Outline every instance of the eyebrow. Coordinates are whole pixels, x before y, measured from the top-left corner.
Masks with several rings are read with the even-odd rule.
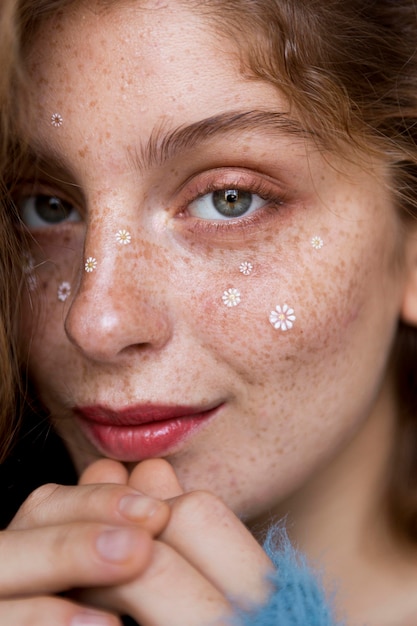
[[[231,136],[243,133],[262,134],[269,138],[273,136],[280,137],[296,137],[300,139],[314,139],[320,141],[320,137],[313,131],[304,128],[299,121],[280,111],[252,110],[248,111],[230,111],[199,120],[191,124],[167,130],[168,120],[162,121],[160,125],[154,128],[147,142],[130,150],[129,157],[140,171],[145,171],[154,167],[160,167],[178,155],[220,136]],[[31,161],[41,164],[41,169],[49,170],[57,168],[64,177],[64,172],[72,172],[67,162],[65,156],[47,146],[41,146],[36,144],[28,145],[27,155]]]
[[[134,153],[134,160],[137,167],[142,170],[160,166],[185,151],[191,150],[200,144],[223,135],[231,135],[244,132],[261,133],[269,136],[273,135],[303,138],[306,139],[319,138],[314,132],[303,127],[301,123],[282,112],[272,111],[253,110],[249,111],[233,111],[223,113],[203,119],[189,125],[177,128],[171,131],[166,131],[166,122],[153,130],[146,144],[139,147]]]

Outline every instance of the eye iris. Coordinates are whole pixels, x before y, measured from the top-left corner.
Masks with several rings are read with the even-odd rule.
[[[50,223],[58,223],[66,219],[72,211],[72,205],[56,197],[39,195],[36,199],[35,208],[40,218]]]
[[[238,217],[244,214],[250,207],[252,200],[252,194],[248,192],[234,189],[229,189],[225,190],[220,190],[213,192],[213,203],[217,211],[223,215],[233,217]]]

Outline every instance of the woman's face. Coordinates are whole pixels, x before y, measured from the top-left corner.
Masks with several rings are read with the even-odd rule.
[[[286,101],[274,86],[245,74],[233,44],[220,36],[207,20],[176,5],[121,3],[102,11],[88,2],[49,21],[38,34],[29,62],[33,79],[27,133],[40,165],[23,173],[18,199],[22,215],[33,236],[22,332],[23,345],[29,345],[29,371],[41,397],[80,469],[99,456],[109,456],[130,464],[154,456],[168,458],[186,488],[214,489],[241,515],[255,517],[301,486],[336,455],[368,418],[384,385],[387,362],[402,299],[403,282],[400,271],[401,232],[382,164],[345,160],[325,151],[297,120]]]

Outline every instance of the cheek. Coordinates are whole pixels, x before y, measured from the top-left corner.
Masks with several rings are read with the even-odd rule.
[[[282,391],[297,385],[297,376],[302,374],[302,383],[322,381],[324,376],[330,383],[348,366],[342,362],[345,357],[360,358],[365,340],[372,356],[378,349],[378,333],[383,333],[389,343],[396,317],[397,281],[388,267],[386,251],[382,237],[381,245],[372,250],[356,237],[336,230],[332,236],[326,232],[326,243],[320,248],[313,247],[311,240],[314,234],[306,233],[283,253],[272,248],[250,255],[231,254],[226,268],[206,274],[197,281],[189,297],[193,314],[190,324],[218,359],[227,363],[251,384],[273,384],[275,389],[278,379]],[[392,307],[385,307],[386,289],[392,290]],[[247,274],[240,272],[241,263],[252,263],[252,271]],[[381,342],[381,354],[386,349]]]

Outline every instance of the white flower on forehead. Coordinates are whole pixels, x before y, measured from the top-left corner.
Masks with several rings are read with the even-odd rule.
[[[277,305],[275,310],[270,313],[269,320],[272,325],[275,329],[279,329],[285,331],[292,328],[296,317],[294,314],[294,309],[290,308],[286,303],[283,306]]]
[[[62,126],[63,122],[63,120],[62,116],[58,113],[53,113],[51,116],[51,123],[54,127],[58,127]]]
[[[311,245],[314,249],[319,250],[323,247],[324,243],[322,238],[321,237],[316,235],[317,236],[313,236],[310,241]]]
[[[89,257],[86,259],[85,266],[85,270],[87,273],[91,273],[92,272],[96,269],[97,265],[97,260],[93,257]]]
[[[131,235],[128,230],[122,229],[116,233],[116,239],[118,243],[122,245],[126,245],[130,243],[131,241]]]
[[[240,293],[237,289],[233,288],[231,288],[223,292],[222,299],[223,303],[228,307],[232,307],[237,306],[240,302],[241,300]]]
[[[240,264],[239,269],[240,272],[245,275],[250,275],[253,269],[253,267],[252,263],[245,261]]]
[[[60,284],[58,288],[57,295],[58,299],[63,302],[67,300],[71,293],[71,286],[69,282],[64,281]]]

